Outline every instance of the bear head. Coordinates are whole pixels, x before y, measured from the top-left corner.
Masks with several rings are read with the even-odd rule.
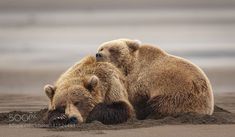
[[[50,101],[48,110],[49,108],[47,119],[49,124],[53,126],[69,124],[75,124],[85,122],[87,117],[92,110],[95,106],[97,104],[102,101],[101,96],[101,94],[99,90],[99,79],[97,76],[93,75],[94,76],[86,77],[81,77],[77,79],[76,80],[76,84],[63,84],[55,86],[49,85],[44,86],[44,90],[46,94]]]
[[[96,55],[96,60],[99,62],[108,62],[112,63],[117,67],[124,71],[124,75],[127,68],[127,66],[132,63],[136,52],[139,48],[141,44],[142,43],[138,40],[122,39],[116,39],[118,40],[114,40],[103,43],[98,49],[98,51]]]

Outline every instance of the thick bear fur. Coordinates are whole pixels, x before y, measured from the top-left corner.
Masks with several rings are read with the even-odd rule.
[[[179,114],[180,113],[195,113],[211,115],[213,113],[214,103],[212,88],[210,83],[206,75],[199,67],[187,60],[176,56],[171,55],[159,48],[148,44],[140,44],[139,41],[127,39],[118,39],[101,44],[96,55],[97,61],[104,62],[108,62],[112,63],[122,71],[126,75],[127,85],[127,90],[131,104],[133,105],[137,115],[137,118],[142,119],[149,117],[159,118],[163,116]]]
[[[125,85],[125,79],[123,75],[115,66],[110,63],[104,62],[96,62],[96,57],[88,56],[70,68],[63,74],[60,77],[57,81],[54,86],[50,85],[45,85],[44,90],[50,100],[49,104],[48,121],[51,125],[59,124],[78,123],[85,122],[89,122],[97,120],[105,124],[113,124],[125,122],[135,114],[132,106],[128,100],[128,96]]]

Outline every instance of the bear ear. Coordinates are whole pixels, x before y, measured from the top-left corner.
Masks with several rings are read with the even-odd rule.
[[[127,40],[125,41],[128,47],[131,52],[134,52],[139,49],[140,44],[141,46],[141,41],[137,40]]]
[[[88,80],[87,85],[87,89],[91,91],[94,89],[95,89],[99,82],[99,78],[96,76],[94,75]]]
[[[44,87],[44,91],[50,100],[51,99],[52,99],[55,93],[56,87],[48,84],[49,85],[45,85]]]

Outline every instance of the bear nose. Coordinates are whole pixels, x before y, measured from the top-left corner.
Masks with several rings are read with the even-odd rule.
[[[73,117],[69,118],[69,124],[78,124],[78,121],[76,117]]]
[[[97,58],[102,57],[102,54],[101,53],[97,53],[96,56]]]

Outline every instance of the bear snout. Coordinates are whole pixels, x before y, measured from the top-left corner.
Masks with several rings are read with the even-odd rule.
[[[99,62],[104,60],[104,55],[101,53],[96,53],[96,61],[98,61]]]
[[[102,54],[100,53],[96,53],[96,58],[102,57]]]

